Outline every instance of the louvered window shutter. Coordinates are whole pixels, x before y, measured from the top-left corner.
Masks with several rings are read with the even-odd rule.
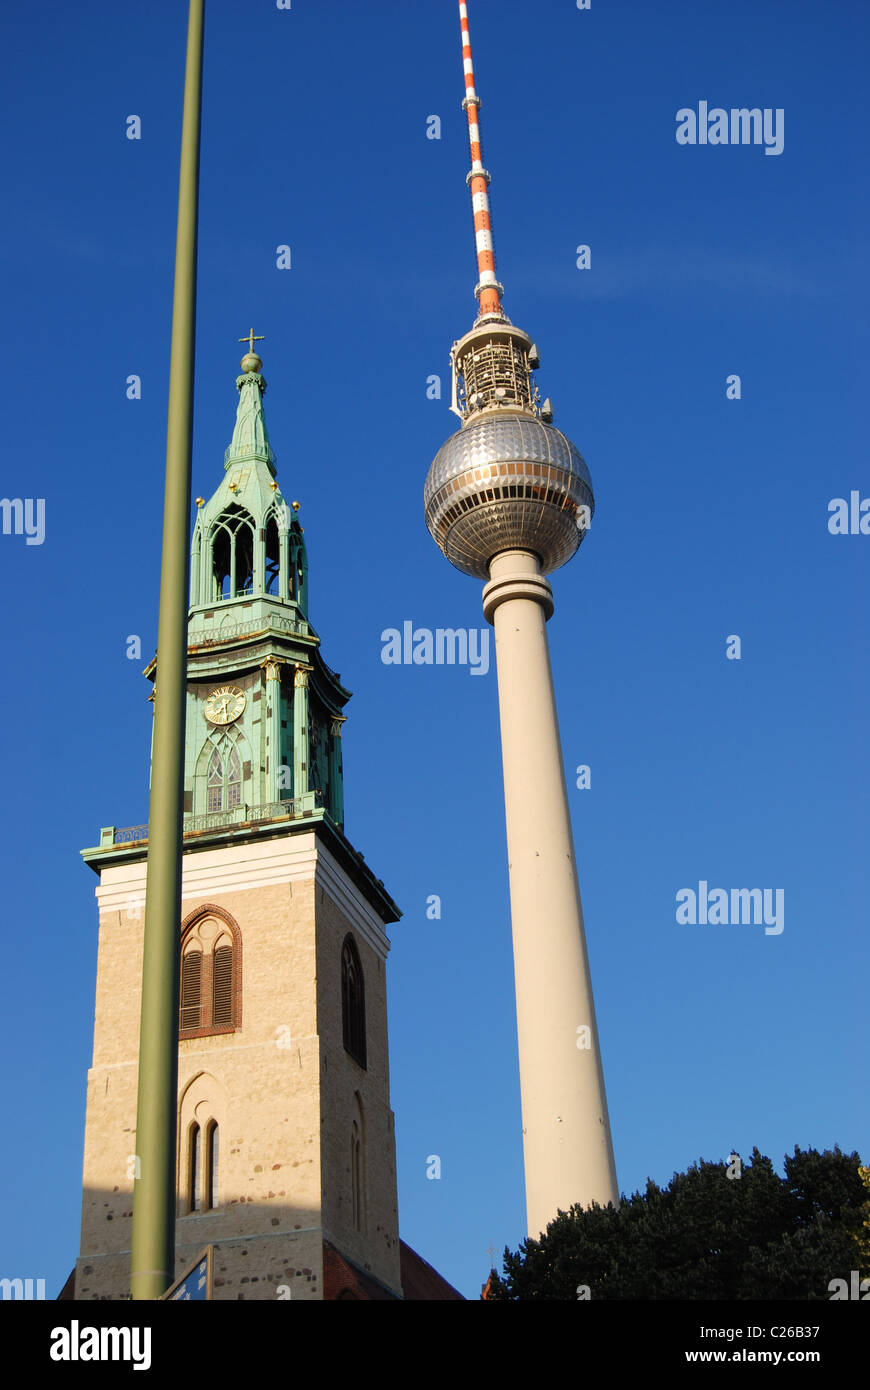
[[[231,1025],[233,1021],[232,1012],[232,946],[219,946],[214,953],[213,982],[213,1010],[212,1021],[214,1025]]]
[[[201,992],[202,970],[202,952],[195,950],[185,953],[182,960],[180,999],[180,1016],[179,1025],[181,1031],[202,1028],[202,1007]]]

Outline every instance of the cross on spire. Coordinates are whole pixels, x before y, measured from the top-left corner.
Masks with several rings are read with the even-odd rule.
[[[249,343],[249,350],[253,355],[254,351],[254,342],[263,340],[266,335],[255,335],[252,328],[247,335],[242,337],[237,341]]]

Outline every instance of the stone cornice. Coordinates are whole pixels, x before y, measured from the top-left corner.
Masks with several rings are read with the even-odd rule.
[[[221,891],[241,891],[272,882],[285,882],[313,877],[352,920],[372,947],[385,956],[389,946],[383,925],[398,920],[402,913],[383,885],[343,834],[317,811],[309,820],[292,822],[269,822],[245,829],[233,827],[186,837],[183,852],[183,897],[202,896],[217,900]],[[127,909],[132,898],[141,898],[144,889],[148,842],[133,843],[81,851],[86,862],[101,878],[95,892],[101,909]]]

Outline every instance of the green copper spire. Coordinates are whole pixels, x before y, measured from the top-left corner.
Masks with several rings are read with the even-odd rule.
[[[225,470],[230,469],[236,462],[259,460],[266,463],[273,477],[275,476],[275,457],[270,444],[262,403],[267,384],[261,373],[262,361],[253,348],[254,340],[262,340],[263,335],[254,335],[252,329],[247,337],[239,340],[249,342],[249,350],[241,361],[242,374],[237,377],[236,384],[240,396],[235,427],[230,445],[225,454]]]
[[[276,481],[276,460],[269,441],[262,401],[267,383],[261,374],[262,360],[253,350],[253,329],[246,339],[252,347],[241,360],[242,373],[236,378],[239,400],[232,441],[225,454],[225,477],[210,499],[197,498],[199,511],[193,534],[191,557],[190,610],[202,609],[220,603],[269,598],[297,609],[290,617],[306,620],[308,611],[308,569],[306,549],[298,516],[299,503],[287,504]]]
[[[198,513],[192,538],[188,654],[188,735],[185,765],[185,827],[193,833],[243,824],[252,807],[273,813],[286,807],[297,817],[326,814],[340,830],[343,825],[341,749],[342,711],[350,695],[319,654],[320,640],[308,617],[308,563],[298,501],[286,502],[280,490],[261,403],[265,385],[252,329],[237,384],[240,395],[236,424],[223,478],[210,499],[197,498]]]

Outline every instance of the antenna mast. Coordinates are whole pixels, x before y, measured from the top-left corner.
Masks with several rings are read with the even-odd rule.
[[[474,291],[479,300],[478,321],[491,316],[505,318],[501,303],[504,286],[498,282],[495,272],[495,260],[488,192],[490,175],[483,165],[479,121],[480,100],[476,92],[466,0],[459,0],[463,63],[466,93],[462,104],[467,116],[469,133],[471,168],[466,180],[471,190],[479,279]]]

